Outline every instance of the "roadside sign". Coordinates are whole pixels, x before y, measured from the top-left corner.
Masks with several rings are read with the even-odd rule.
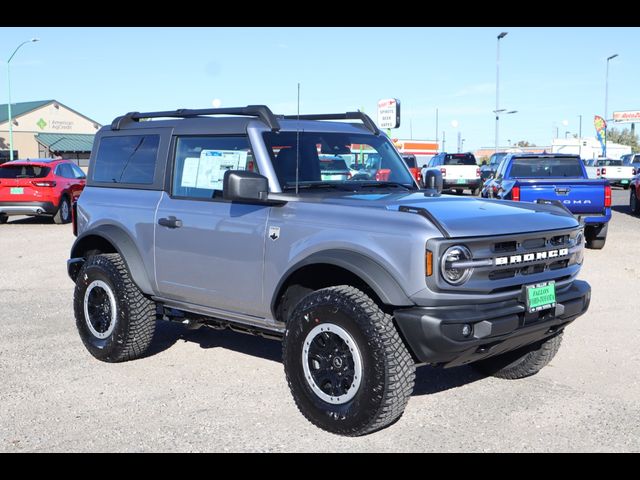
[[[616,123],[636,123],[636,122],[640,123],[640,110],[635,111],[629,111],[613,112],[613,121]]]
[[[400,101],[397,99],[383,99],[378,102],[378,128],[385,129],[398,128],[400,125]]]

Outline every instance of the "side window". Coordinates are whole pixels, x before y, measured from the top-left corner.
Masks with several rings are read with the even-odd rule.
[[[223,182],[224,174],[227,170],[241,170],[258,171],[247,137],[243,136],[214,137],[194,136],[176,138],[175,159],[173,169],[172,195],[176,197],[203,199],[208,199],[222,197]]]
[[[69,164],[70,167],[73,173],[73,178],[80,179],[85,178],[86,176],[82,169],[80,169],[77,165],[73,164]]]
[[[65,178],[74,178],[73,172],[71,170],[69,165],[67,164],[59,164],[56,170],[57,175],[61,176]]]
[[[153,184],[157,154],[160,139],[159,135],[132,135],[128,136],[102,137],[98,149],[92,179],[98,182],[148,185]]]

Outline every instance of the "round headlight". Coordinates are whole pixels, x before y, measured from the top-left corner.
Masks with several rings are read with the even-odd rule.
[[[470,250],[463,246],[458,245],[447,248],[443,256],[441,262],[441,269],[443,277],[447,282],[453,285],[459,285],[467,281],[473,272],[473,268],[453,268],[453,262],[470,261],[472,258]]]

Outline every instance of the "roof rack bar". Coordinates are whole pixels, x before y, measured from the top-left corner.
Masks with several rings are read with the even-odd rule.
[[[273,131],[279,131],[280,125],[276,117],[270,109],[264,105],[250,105],[245,107],[222,108],[202,109],[180,109],[172,111],[147,112],[143,113],[137,112],[130,112],[122,116],[115,118],[111,125],[111,130],[118,130],[124,125],[130,122],[137,122],[142,119],[159,118],[191,118],[206,115],[227,115],[250,116],[257,117],[265,123]]]
[[[370,117],[363,112],[358,111],[356,112],[350,112],[334,114],[320,114],[292,115],[287,115],[283,117],[286,119],[315,120],[340,120],[344,119],[361,120],[365,127],[371,131],[376,135],[380,135],[380,131]]]

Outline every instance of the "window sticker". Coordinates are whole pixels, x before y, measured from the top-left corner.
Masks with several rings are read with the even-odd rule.
[[[199,157],[189,157],[185,158],[181,183],[181,187],[188,187],[211,190],[222,190],[224,174],[227,170],[246,170],[248,151],[224,150],[202,150]]]
[[[185,157],[181,181],[181,187],[196,187],[198,170],[200,161],[200,157]]]

